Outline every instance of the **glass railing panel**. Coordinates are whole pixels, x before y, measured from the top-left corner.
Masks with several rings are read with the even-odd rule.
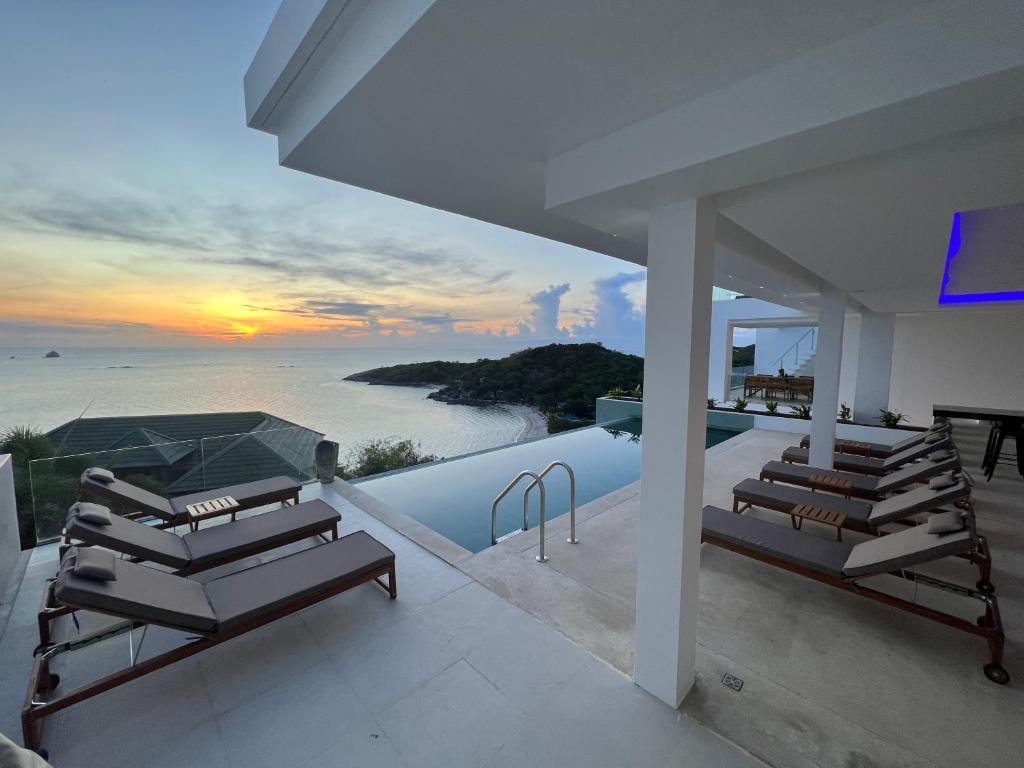
[[[184,493],[206,490],[278,476],[287,476],[299,482],[306,482],[316,478],[314,458],[315,446],[322,436],[303,427],[271,429],[200,439],[200,469],[196,476],[188,478],[188,489],[182,483],[179,492]]]
[[[200,455],[198,441],[175,441],[34,460],[29,462],[29,498],[18,498],[19,509],[30,508],[35,530],[35,540],[40,543],[55,539],[60,535],[69,507],[81,497],[80,479],[84,470],[91,467],[99,467],[111,470],[118,478],[161,496],[173,495],[171,485],[176,477],[198,465]],[[113,513],[125,516],[138,516],[139,512],[127,505],[105,500],[104,505],[110,507]]]
[[[43,544],[60,536],[70,506],[79,499],[90,500],[81,490],[80,478],[85,468],[96,467],[108,468],[120,479],[163,497],[175,497],[283,475],[302,483],[316,478],[314,453],[321,434],[299,427],[289,427],[191,440],[136,446],[29,461],[27,493],[18,493],[19,511],[23,522],[34,527],[27,540]],[[116,514],[128,517],[146,517],[128,502],[121,503],[104,498],[101,503]]]

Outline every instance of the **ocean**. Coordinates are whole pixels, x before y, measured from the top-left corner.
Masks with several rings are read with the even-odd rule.
[[[49,430],[81,415],[84,410],[86,417],[261,410],[321,432],[341,444],[341,456],[365,439],[393,437],[412,438],[427,452],[449,457],[511,443],[537,433],[537,418],[526,408],[496,406],[486,408],[445,404],[426,399],[431,389],[379,386],[342,381],[349,374],[381,366],[439,359],[465,361],[509,355],[510,349],[239,349],[131,349],[60,348],[60,358],[45,359],[46,349],[0,349],[0,429],[21,424]]]

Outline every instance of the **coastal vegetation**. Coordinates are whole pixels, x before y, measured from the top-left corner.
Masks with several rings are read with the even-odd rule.
[[[643,358],[607,349],[598,343],[583,344],[554,344],[520,351],[500,359],[483,359],[466,363],[437,361],[389,366],[350,375],[345,380],[381,385],[412,386],[435,386],[439,389],[427,396],[432,399],[452,404],[487,405],[502,403],[527,405],[536,408],[549,418],[549,428],[553,418],[579,427],[595,418],[595,400],[613,388],[629,392],[637,390],[643,379]]]
[[[350,480],[439,460],[438,456],[421,452],[419,444],[409,439],[384,438],[367,440],[357,445],[351,452],[346,462],[338,466],[336,475],[345,480]]]
[[[45,434],[28,426],[15,426],[7,429],[0,435],[0,454],[10,454],[12,458],[15,491],[18,507],[18,518],[21,548],[25,549],[35,546],[36,538],[32,500],[33,496],[32,481],[29,470],[29,461],[51,458],[55,455],[55,449]],[[47,481],[48,486],[53,485]]]
[[[746,367],[754,365],[755,349],[755,344],[751,344],[744,346],[733,346],[732,351],[732,367]]]

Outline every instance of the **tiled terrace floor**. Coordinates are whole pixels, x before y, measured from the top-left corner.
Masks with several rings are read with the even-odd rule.
[[[782,766],[914,766],[918,768],[1021,765],[1024,750],[1024,482],[1011,467],[1001,466],[991,484],[981,478],[974,491],[979,526],[994,550],[994,576],[1007,633],[1005,666],[1013,678],[1009,686],[996,686],[981,674],[988,652],[983,640],[710,546],[702,547],[697,684],[681,708],[771,764]],[[564,543],[567,521],[559,517],[549,528],[546,566],[535,564],[537,531],[526,532],[460,562],[465,571],[625,672],[632,672],[636,557],[635,534],[639,509],[639,484],[635,484],[579,509],[579,546]],[[707,451],[704,502],[731,509],[733,484],[746,477],[756,477],[762,464],[798,440],[794,435],[755,429]],[[955,436],[969,470],[978,467],[988,429],[966,422],[957,425]],[[921,569],[969,585],[978,577],[960,562]],[[973,620],[981,611],[977,602],[940,596],[940,604]],[[746,681],[741,694],[718,683],[726,671]],[[914,597],[897,578],[881,577],[871,585],[884,589],[904,588],[903,596]],[[787,519],[771,511],[747,511],[788,526]],[[936,605],[931,589],[922,588],[920,600]],[[831,537],[831,528],[816,531]]]
[[[469,766],[755,766],[760,764],[701,725],[650,697],[621,673],[325,487],[313,485],[305,495],[321,495],[344,514],[343,533],[364,528],[397,553],[399,598],[391,603],[379,588],[369,584],[69,709],[49,719],[43,738],[57,768],[137,766],[263,766],[454,767]],[[43,580],[55,572],[55,547],[35,550],[0,645],[0,730],[20,742],[18,715],[35,639],[34,616]],[[66,687],[126,663],[127,638],[123,637],[77,652],[60,669]],[[182,641],[182,634],[151,630],[142,649],[144,658]]]

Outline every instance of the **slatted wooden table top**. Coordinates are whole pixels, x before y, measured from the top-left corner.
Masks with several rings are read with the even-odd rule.
[[[231,513],[237,510],[240,505],[232,496],[225,496],[192,504],[186,505],[186,510],[191,520],[201,520],[207,518]]]
[[[838,527],[842,526],[846,518],[845,514],[837,511],[825,509],[821,507],[805,504],[794,507],[789,514],[805,519]]]
[[[811,477],[811,482],[817,487],[827,490],[832,490],[841,492],[848,495],[852,487],[852,482],[846,479],[824,474],[818,474]]]
[[[870,443],[858,441],[852,441],[848,440],[841,443],[841,448],[842,452],[861,454],[866,454],[870,453],[872,446]]]

